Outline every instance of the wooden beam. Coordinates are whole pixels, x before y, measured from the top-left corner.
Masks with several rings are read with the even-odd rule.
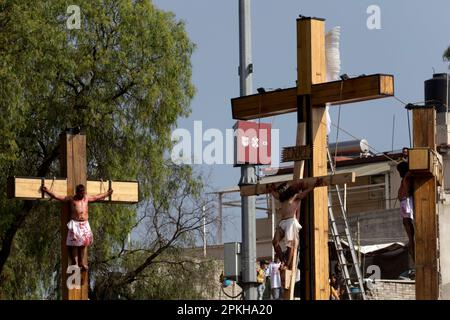
[[[114,192],[110,199],[108,198],[102,201],[104,202],[119,203],[129,203],[131,204],[139,202],[139,187],[137,181],[101,181],[89,180],[86,185],[88,196],[93,196],[107,191],[110,184]],[[8,198],[12,199],[12,198],[24,200],[49,200],[49,195],[43,195],[40,190],[42,183],[42,178],[36,178],[10,177],[8,180]],[[58,195],[67,196],[67,179],[63,178],[58,178],[52,179],[44,178],[44,185],[51,191]]]
[[[325,40],[325,20],[318,18],[299,18],[297,21],[297,81],[297,95],[303,95],[312,94],[312,86],[326,81],[326,63]]]
[[[286,300],[294,300],[294,294],[296,281],[297,277],[298,261],[298,253],[300,244],[300,240],[298,245],[293,247],[294,256],[291,269],[285,269],[282,273],[284,272],[284,287],[283,298]],[[301,149],[308,148],[309,150],[309,159],[311,155],[311,147],[306,147],[307,131],[307,123],[303,122],[306,117],[306,113],[302,113],[301,115],[298,115],[297,131],[296,138],[296,147]],[[297,157],[294,162],[293,181],[294,185],[296,183],[304,177],[305,161]],[[300,202],[298,210],[301,210],[301,204]],[[301,221],[302,216],[300,216]],[[306,97],[304,96],[302,99]]]
[[[414,199],[415,231],[415,254],[416,280],[416,300],[437,300],[439,296],[439,279],[438,262],[439,256],[437,240],[438,236],[437,216],[436,201],[437,203],[436,184],[436,178],[433,176],[414,176]],[[413,109],[413,141],[414,149],[423,148],[427,148],[431,150],[435,150],[436,113],[434,108]],[[413,150],[413,167],[419,165]]]
[[[248,120],[273,116],[297,111],[297,87],[293,88],[283,89],[260,94],[257,94],[231,99],[232,113],[233,119],[242,120]]]
[[[414,148],[418,148],[423,147],[434,149],[436,148],[436,112],[434,108],[425,108],[421,109],[413,109],[413,144]]]
[[[314,259],[313,266],[313,270],[315,277],[315,285],[313,289],[314,297],[311,299],[318,300],[328,300],[330,295],[329,280],[329,260],[328,237],[328,190],[326,186],[324,187],[318,187],[313,190],[312,195],[313,202],[312,205],[313,238],[314,244],[313,255]],[[312,108],[312,144],[313,148],[312,159],[312,175],[316,177],[326,175],[327,173],[327,134],[325,106],[321,108]]]
[[[327,186],[332,185],[342,185],[342,184],[355,182],[355,178],[356,176],[354,172],[347,173],[342,173],[334,175],[329,176],[325,175],[318,177],[310,177],[294,181],[290,178],[276,183],[260,183],[253,185],[240,186],[240,196],[249,196],[256,195],[265,194],[269,193],[268,189],[270,185],[274,184],[278,186],[279,185],[284,182],[288,182],[288,185],[292,185],[297,182],[304,182],[310,185],[314,184],[317,178],[322,178],[324,182]]]
[[[61,171],[61,175],[67,177],[67,194],[75,194],[76,185],[81,184],[86,185],[86,176],[87,172],[86,157],[86,136],[83,134],[72,135],[72,134],[65,133],[60,136],[61,160],[60,158]],[[68,274],[67,269],[70,262],[69,257],[68,249],[66,245],[66,240],[68,231],[67,224],[69,222],[71,210],[70,203],[65,203],[62,205],[61,224],[61,276],[61,280],[62,296],[63,300],[88,300],[88,275],[87,271],[81,271],[81,289],[69,289],[67,285]],[[87,253],[83,262],[87,266]]]
[[[90,196],[106,192],[109,188],[110,183],[113,190],[113,193],[110,198],[103,200],[103,202],[120,203],[128,203],[133,204],[139,202],[139,186],[137,181],[108,181],[87,181],[87,191]]]
[[[416,300],[437,300],[439,296],[438,247],[437,241],[438,233],[436,206],[436,183],[434,177],[414,177],[414,195],[415,231],[415,241],[416,249],[415,258],[416,280]]]
[[[393,75],[375,74],[346,80],[315,84],[311,86],[311,97],[313,107],[322,107],[325,103],[338,104],[345,104],[388,97],[394,95],[394,79]],[[297,87],[280,90],[231,99],[233,119],[244,120],[249,120],[273,116],[297,111]]]
[[[67,192],[67,179],[63,178],[57,178],[53,179],[43,178],[44,179],[38,178],[16,177],[9,177],[7,181],[8,197],[9,199],[34,200],[45,199],[49,199],[48,195],[42,193],[40,189],[43,184],[51,191],[59,195],[66,196]]]
[[[356,78],[352,78],[344,81],[341,80],[319,84],[312,87],[312,103],[314,107],[319,107],[329,103],[334,105],[339,104],[346,104],[370,100],[388,97],[394,95],[394,80],[392,75],[375,74],[377,75],[364,76]]]
[[[324,85],[326,78],[325,24],[323,19],[308,19],[302,18],[297,20],[297,59],[298,81],[297,94],[303,98],[301,107],[306,109],[307,120],[310,124],[306,144],[312,146],[312,158],[309,163],[308,174],[314,177],[327,175],[327,164],[326,151],[327,145],[326,132],[325,103],[315,103],[316,87]],[[306,217],[305,232],[308,236],[307,243],[303,243],[304,251],[303,259],[306,259],[306,270],[302,270],[307,277],[308,281],[304,298],[310,300],[329,300],[328,251],[328,198],[327,187],[319,187],[314,189],[309,198],[312,202],[308,205],[309,210],[301,213]],[[289,299],[294,299],[292,291]],[[341,86],[338,93],[342,96]]]
[[[296,141],[296,145],[305,147],[306,145],[306,139],[307,123],[305,122],[300,122],[297,124]],[[298,160],[294,162],[293,180],[303,179],[304,175],[305,161],[303,160]]]
[[[302,145],[297,145],[299,146],[287,147],[283,148],[282,153],[282,162],[299,161],[307,160],[311,159],[311,147]]]
[[[414,176],[435,177],[436,179],[437,185],[442,186],[443,184],[443,173],[442,156],[433,151],[429,148],[425,148],[420,148],[409,149],[408,160],[409,158],[409,169]]]
[[[326,81],[325,27],[325,21],[322,19],[308,18],[297,19],[297,95],[299,95],[297,112],[298,130],[301,125],[300,121],[309,123],[305,126],[304,135],[304,145],[312,146],[311,127],[311,98],[313,86]],[[314,238],[314,231],[315,227],[313,219],[313,208],[310,201],[308,201],[302,205],[301,203],[299,210],[303,209],[300,218],[304,226],[302,233],[304,236],[300,242],[300,246],[302,254],[302,262],[301,272],[305,277],[305,285],[302,289],[302,298],[309,300],[314,299],[313,291],[316,285],[316,271],[314,266],[315,262],[311,253],[316,249],[316,244]],[[305,169],[305,161],[296,161],[294,165],[294,179],[303,178],[303,172]],[[291,288],[285,298],[292,300],[294,299],[294,288],[295,280],[291,279]],[[309,165],[305,171],[307,175],[312,175],[311,165],[313,161],[309,161]],[[293,269],[293,277],[295,277],[297,266],[295,265]],[[310,195],[308,199],[313,200],[314,196]],[[299,136],[297,130],[297,141]]]

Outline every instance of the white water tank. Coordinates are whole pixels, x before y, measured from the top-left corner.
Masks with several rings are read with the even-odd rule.
[[[355,140],[339,142],[337,144],[337,156],[364,156],[369,154],[370,149],[367,140],[363,139],[359,140]],[[336,143],[331,143],[328,147],[331,155],[334,156],[336,151]]]

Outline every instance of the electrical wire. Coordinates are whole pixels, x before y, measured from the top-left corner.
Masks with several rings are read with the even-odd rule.
[[[405,106],[408,104],[399,98],[395,96],[392,97],[395,99]]]
[[[376,149],[372,146],[367,143],[365,144],[371,149],[377,153],[378,153],[390,160],[396,163],[399,162],[394,159],[390,157],[386,154]],[[362,139],[352,134],[346,130],[341,127],[339,127],[339,130],[343,131],[344,133],[357,140],[362,140]],[[331,121],[331,125],[337,128],[337,125],[332,122]]]

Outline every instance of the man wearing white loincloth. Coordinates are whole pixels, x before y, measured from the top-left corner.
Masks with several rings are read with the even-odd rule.
[[[71,255],[72,263],[79,266],[83,270],[87,270],[88,266],[84,262],[84,257],[87,251],[87,246],[91,245],[93,241],[93,237],[88,220],[88,203],[102,200],[111,195],[113,191],[112,189],[102,194],[94,196],[87,196],[84,185],[81,184],[76,187],[76,192],[74,196],[69,196],[65,197],[56,195],[50,191],[44,186],[42,187],[42,191],[48,194],[51,198],[65,202],[70,202],[71,208],[71,219],[67,225],[68,229],[66,244],[69,248],[69,251]]]
[[[323,185],[323,181],[321,178],[317,178],[314,185],[308,187],[304,182],[296,182],[289,186],[286,182],[277,187],[273,184],[269,186],[270,193],[281,203],[281,207],[279,210],[281,217],[281,219],[277,228],[272,242],[276,255],[282,263],[282,268],[287,267],[288,269],[292,269],[292,264],[295,252],[294,253],[294,248],[298,247],[299,241],[299,232],[302,227],[299,222],[300,216],[300,201],[306,197],[308,193],[312,191],[315,187]],[[284,254],[280,243],[286,249]]]
[[[409,242],[408,249],[411,257],[415,262],[415,242],[414,217],[413,210],[414,206],[413,201],[413,195],[414,191],[413,186],[412,176],[407,162],[402,161],[397,165],[397,169],[402,179],[398,192],[398,198],[400,202],[400,214],[402,218],[405,231],[407,234]]]

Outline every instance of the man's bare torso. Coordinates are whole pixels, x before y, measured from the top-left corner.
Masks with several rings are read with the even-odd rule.
[[[297,210],[299,210],[299,201],[296,201],[292,199],[282,202],[281,205],[280,211],[281,220],[283,220],[296,217]]]
[[[85,195],[81,200],[77,200],[73,197],[69,200],[71,208],[71,219],[78,221],[87,221],[88,219],[88,199]]]
[[[400,187],[398,191],[398,199],[401,200],[408,197],[412,195],[410,191],[411,184],[410,175],[408,174],[402,179]]]

